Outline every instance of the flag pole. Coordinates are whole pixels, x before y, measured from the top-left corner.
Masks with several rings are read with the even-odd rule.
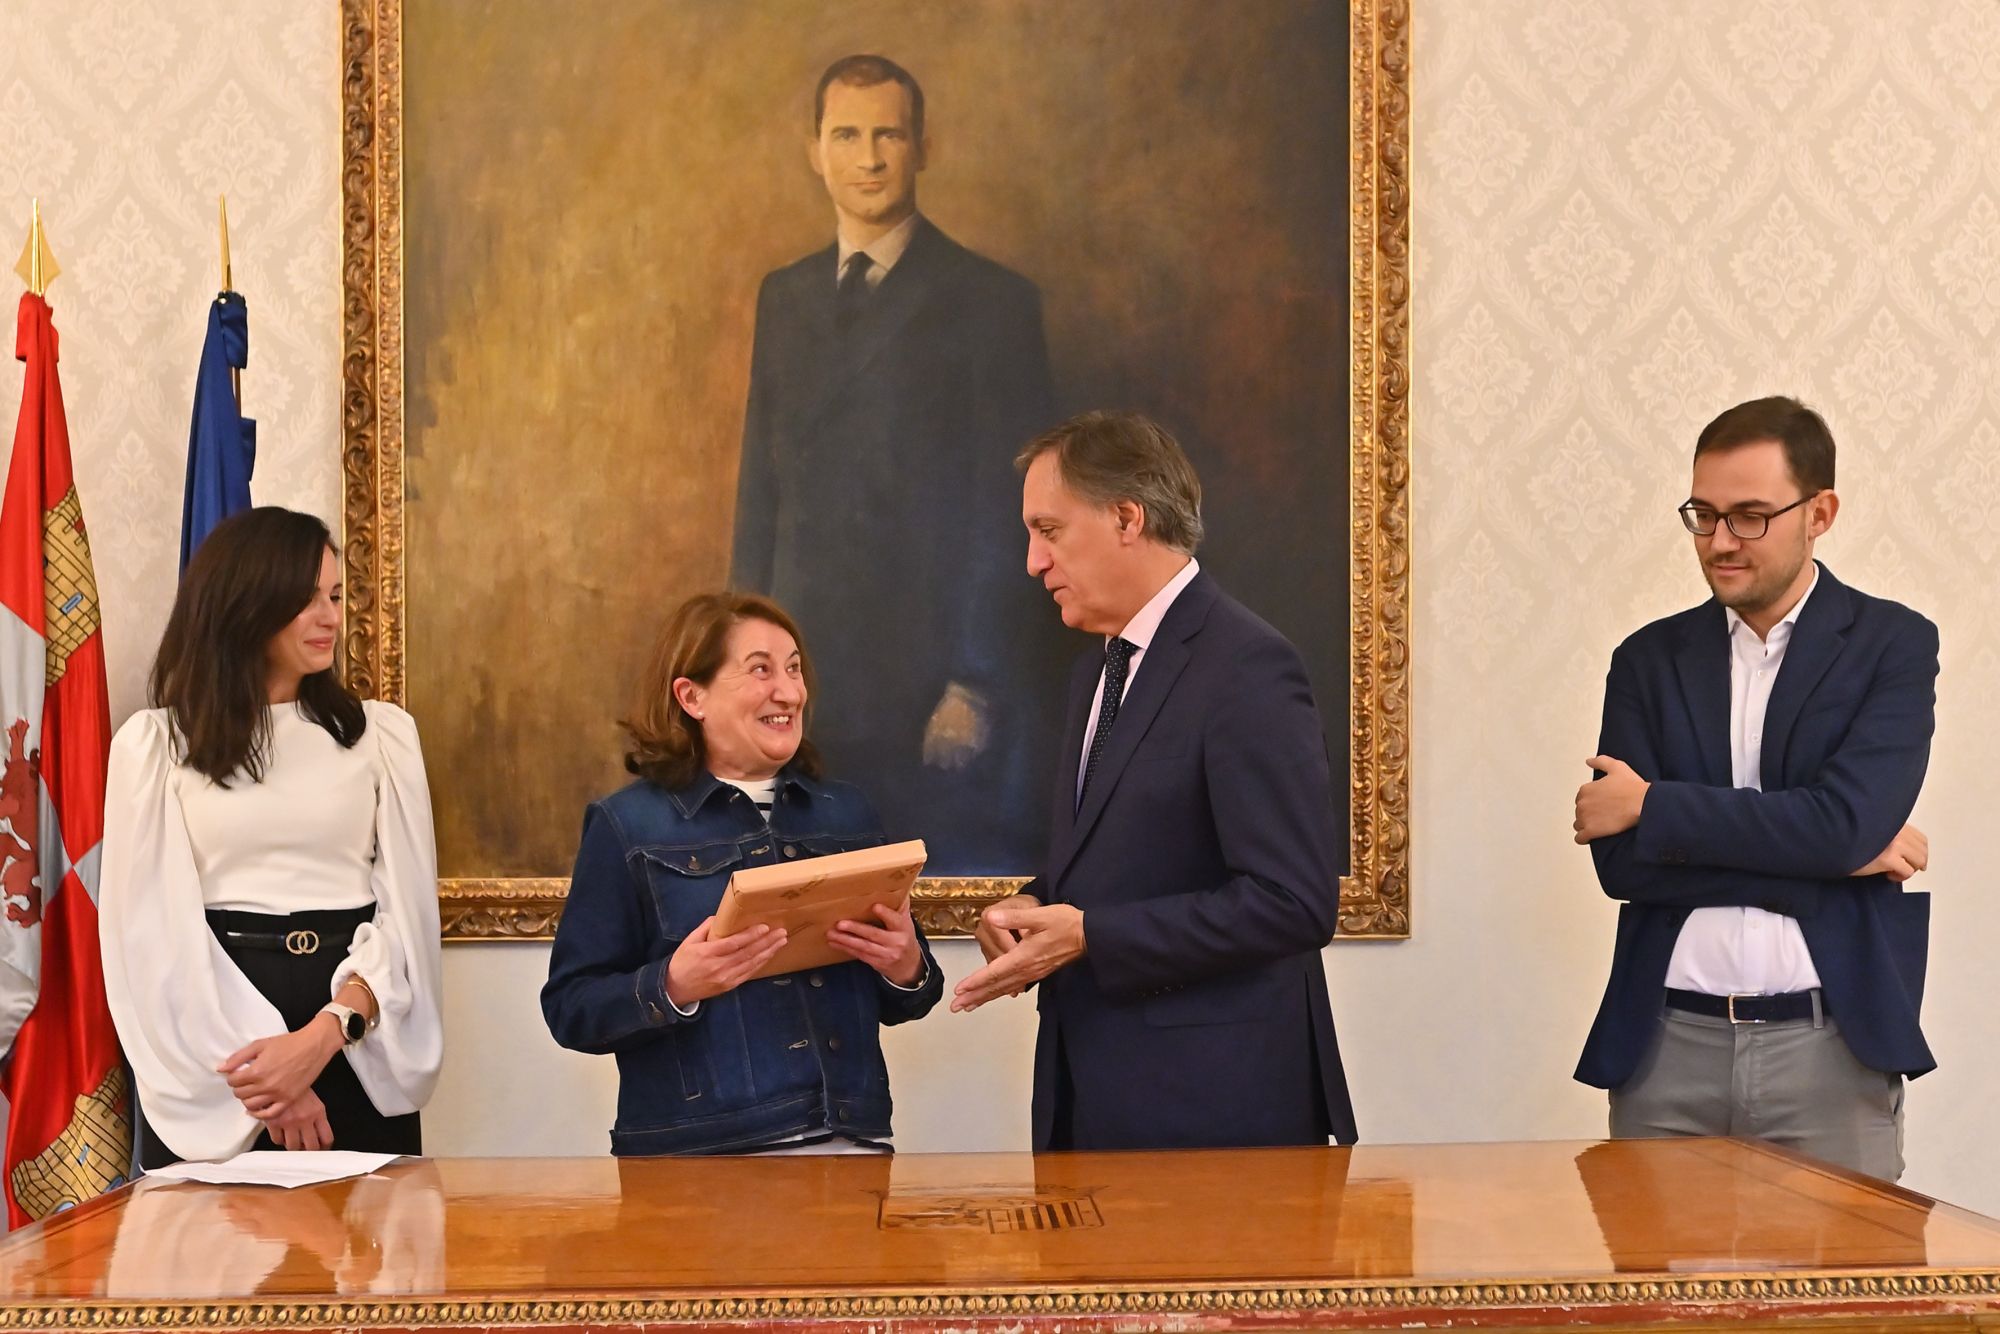
[[[61,270],[48,246],[39,212],[38,196],[33,202],[31,230],[16,269],[32,294],[40,297],[45,295],[48,285],[60,274]]]
[[[230,254],[229,230],[225,196],[218,194],[221,276],[221,290],[226,293],[234,290]],[[230,372],[232,391],[240,414],[242,404],[242,395],[239,370],[232,366]]]

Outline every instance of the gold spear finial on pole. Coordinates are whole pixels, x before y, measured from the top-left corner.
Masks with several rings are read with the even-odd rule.
[[[15,269],[34,295],[44,296],[48,286],[60,274],[61,270],[48,246],[39,213],[39,199],[34,199],[30,234]]]
[[[226,196],[218,194],[218,210],[221,270],[221,288],[224,293],[234,291],[231,264]],[[241,372],[232,365],[230,372],[232,390],[239,414],[242,408]]]

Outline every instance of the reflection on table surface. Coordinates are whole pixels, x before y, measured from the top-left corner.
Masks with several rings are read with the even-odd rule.
[[[2000,1223],[1754,1143],[1726,1139],[1099,1154],[653,1159],[406,1160],[371,1178],[294,1189],[145,1182],[0,1241],[0,1301],[55,1298],[184,1299],[382,1295],[503,1298],[512,1295],[982,1289],[1181,1283],[1298,1285],[1829,1271],[2000,1269]]]

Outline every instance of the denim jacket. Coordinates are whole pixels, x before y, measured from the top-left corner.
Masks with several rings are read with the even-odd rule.
[[[882,844],[880,821],[864,796],[851,785],[809,779],[789,769],[779,775],[768,827],[749,796],[706,773],[677,792],[640,780],[591,805],[540,1003],[555,1041],[568,1049],[616,1055],[621,1081],[611,1151],[617,1155],[732,1152],[821,1131],[872,1141],[889,1138],[892,1106],[878,1026],[922,1017],[941,999],[944,979],[919,931],[926,971],[916,989],[898,988],[859,961],[751,981],[680,1013],[665,996],[666,968],[677,945],[716,910],[733,870]]]

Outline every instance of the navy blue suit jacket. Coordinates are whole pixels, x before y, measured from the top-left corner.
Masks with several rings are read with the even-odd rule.
[[[1611,977],[1574,1077],[1587,1084],[1614,1089],[1631,1077],[1653,1037],[1672,951],[1689,912],[1703,906],[1755,906],[1797,918],[1832,1014],[1853,1054],[1869,1068],[1916,1077],[1936,1067],[1918,1024],[1927,955],[1929,900],[1882,877],[1849,874],[1877,857],[1909,818],[1924,779],[1933,729],[1939,638],[1934,624],[1905,606],[1849,589],[1821,565],[1817,585],[1800,613],[1770,697],[1762,741],[1761,791],[1731,786],[1730,661],[1725,610],[1715,601],[1652,623],[1619,645],[1609,670],[1599,751],[1624,761],[1651,783],[1637,827],[1590,844],[1604,893],[1622,901]]]
[[[1037,987],[1040,1014],[1033,1105],[1033,1146],[1049,1148],[1060,1116],[1070,1147],[1083,1149],[1209,1147],[1354,1141],[1355,1127],[1333,1026],[1320,951],[1337,929],[1339,880],[1335,814],[1324,735],[1301,659],[1292,645],[1201,573],[1176,598],[1138,665],[1081,809],[1073,801],[1084,730],[1102,661],[1101,649],[1081,658],[1072,677],[1063,759],[1058,763],[1047,869],[1026,891],[1083,909],[1087,954]]]

